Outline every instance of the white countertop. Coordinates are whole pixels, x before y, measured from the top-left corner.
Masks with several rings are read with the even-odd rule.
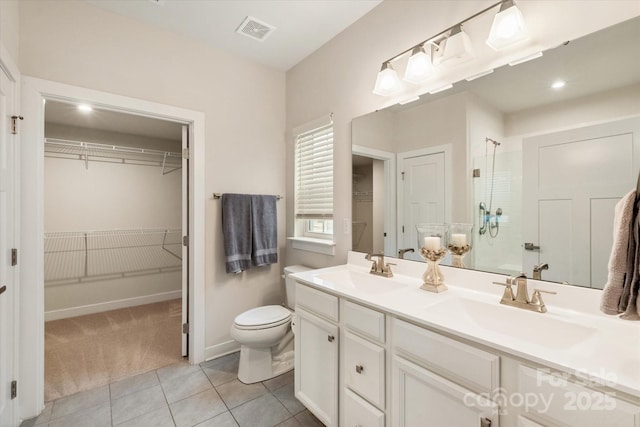
[[[640,404],[640,322],[627,321],[600,313],[598,309],[600,291],[546,282],[529,281],[529,294],[535,288],[557,291],[557,295],[542,294],[549,312],[542,314],[499,304],[504,287],[492,285],[492,281],[504,281],[504,276],[452,268],[442,267],[449,290],[438,294],[421,290],[422,276],[427,264],[412,261],[392,260],[398,264],[393,267],[394,277],[390,279],[369,275],[373,281],[362,286],[354,286],[349,280],[337,282],[348,271],[353,272],[355,278],[369,274],[370,262],[364,260],[364,254],[350,251],[348,264],[295,274],[297,280],[310,286],[369,306],[432,329],[443,332],[570,374],[597,384],[602,384],[638,399]]]

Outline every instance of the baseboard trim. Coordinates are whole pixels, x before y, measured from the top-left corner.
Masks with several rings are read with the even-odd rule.
[[[205,360],[207,361],[224,356],[228,354],[236,352],[240,350],[240,344],[234,340],[230,340],[216,345],[205,348]]]
[[[182,297],[182,290],[161,293],[106,302],[75,307],[45,312],[45,321],[55,320],[72,317],[129,307],[153,303],[174,299],[178,299]]]

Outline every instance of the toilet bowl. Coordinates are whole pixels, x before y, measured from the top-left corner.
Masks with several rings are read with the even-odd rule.
[[[238,378],[242,382],[248,384],[263,381],[282,374],[292,369],[294,364],[293,334],[291,326],[295,304],[295,280],[289,277],[291,274],[306,271],[311,268],[297,265],[284,268],[285,287],[287,307],[276,305],[271,305],[254,308],[239,314],[235,319],[230,331],[232,337],[241,345]]]

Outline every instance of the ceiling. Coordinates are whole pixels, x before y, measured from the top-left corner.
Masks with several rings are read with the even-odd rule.
[[[91,4],[123,16],[196,39],[234,54],[251,59],[268,66],[285,71],[291,68],[378,5],[383,0],[130,0],[124,1],[102,0],[86,0]],[[248,15],[277,29],[261,42],[236,33],[237,29]]]

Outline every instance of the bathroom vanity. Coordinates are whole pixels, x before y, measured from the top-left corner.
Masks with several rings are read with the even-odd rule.
[[[558,292],[547,297],[548,313],[538,313],[499,304],[504,289],[491,283],[504,280],[504,276],[443,267],[449,291],[439,294],[419,290],[425,263],[395,259],[394,277],[386,278],[369,274],[370,264],[362,253],[350,252],[347,264],[296,274],[295,369],[295,396],[327,426],[363,427],[446,426],[519,426],[640,427],[640,325],[598,313],[599,291],[530,280],[530,288]]]

